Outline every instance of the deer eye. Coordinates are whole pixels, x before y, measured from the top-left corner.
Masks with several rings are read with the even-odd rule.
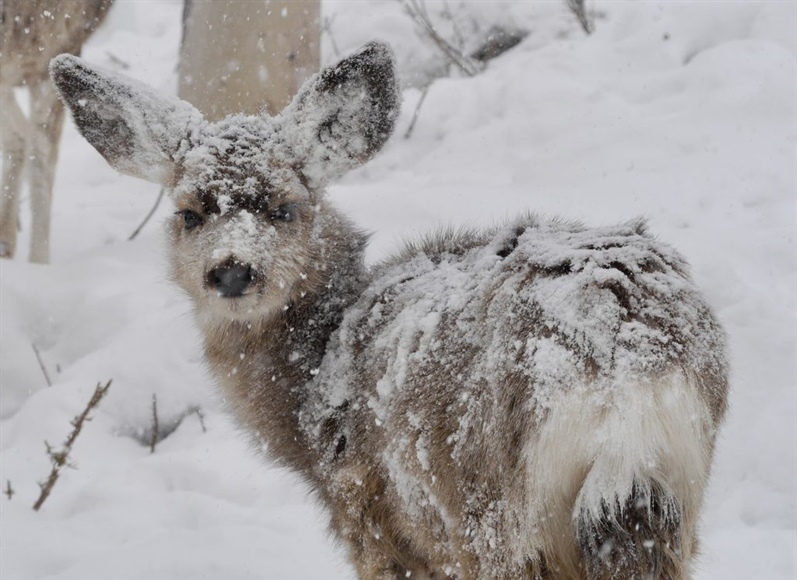
[[[290,222],[294,220],[295,216],[296,208],[296,204],[288,203],[279,206],[274,210],[270,213],[271,220],[277,221]]]
[[[184,226],[186,230],[191,230],[195,228],[203,223],[201,216],[195,212],[191,210],[183,210],[176,213],[183,216]]]

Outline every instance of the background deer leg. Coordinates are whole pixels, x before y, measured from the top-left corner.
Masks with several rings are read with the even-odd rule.
[[[19,201],[22,173],[25,161],[26,134],[28,122],[17,103],[11,86],[1,86],[0,91],[0,109],[2,113],[2,122],[0,122],[0,134],[2,142],[2,191],[0,191],[0,257],[11,258],[15,255],[19,216]]]
[[[30,87],[31,97],[31,127],[30,160],[32,227],[30,258],[32,262],[45,263],[49,262],[49,250],[52,192],[60,139],[64,118],[64,108],[49,82],[40,82]]]

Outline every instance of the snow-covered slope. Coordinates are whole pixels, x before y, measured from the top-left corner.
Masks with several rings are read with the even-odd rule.
[[[369,258],[381,258],[406,238],[440,225],[488,225],[526,209],[604,226],[644,214],[654,232],[680,249],[692,262],[694,275],[731,336],[733,387],[730,416],[721,436],[703,524],[705,545],[696,578],[703,580],[788,580],[797,577],[797,376],[795,365],[797,342],[797,4],[793,2],[609,2],[596,5],[604,13],[593,36],[583,37],[557,3],[504,2],[451,4],[462,23],[515,23],[533,31],[524,43],[495,61],[477,78],[446,78],[432,84],[411,138],[403,139],[421,92],[407,88],[396,134],[378,158],[330,189],[330,195],[364,227],[374,232]],[[185,299],[166,280],[160,225],[152,222],[134,242],[125,241],[157,196],[157,187],[116,174],[70,126],[64,131],[53,212],[53,264],[44,268],[17,261],[0,263],[0,483],[16,491],[11,499],[0,498],[0,576],[5,580],[240,578],[353,578],[353,573],[325,531],[325,516],[291,474],[263,465],[225,415],[201,363],[198,340]],[[125,73],[174,94],[181,2],[120,2],[84,51],[84,58],[112,69],[127,62]],[[434,50],[419,43],[396,2],[326,2],[335,44],[344,52],[375,36],[394,43],[407,84],[434,59]],[[59,446],[98,382],[113,379],[111,390],[78,439],[72,457],[78,469],[66,471],[39,513],[30,509],[49,470],[44,441]],[[206,432],[193,413],[151,454],[145,442],[154,394],[163,425],[198,406],[204,411]],[[48,388],[32,347],[37,347],[54,384]],[[165,203],[154,219],[159,223],[173,210]],[[327,60],[335,58],[329,36]]]

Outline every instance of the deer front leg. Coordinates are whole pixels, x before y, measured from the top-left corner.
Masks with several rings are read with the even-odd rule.
[[[397,580],[407,578],[415,580],[433,580],[434,576],[427,571],[428,567],[411,547],[409,541],[400,534],[393,519],[394,507],[387,498],[386,479],[375,471],[356,464],[345,468],[341,467],[336,474],[331,517],[332,529],[348,544],[350,560],[355,567],[358,580]]]
[[[61,133],[64,119],[64,108],[49,82],[41,82],[30,87],[31,95],[31,164],[29,168],[31,189],[32,231],[30,258],[32,262],[45,263],[49,262],[49,247],[51,216],[52,194]]]
[[[396,580],[406,577],[406,571],[395,563],[391,561],[382,554],[371,553],[367,548],[355,556],[355,565],[358,580]]]
[[[374,537],[364,541],[360,540],[352,551],[352,555],[359,580],[397,580],[409,578],[413,580],[435,580],[435,576],[429,573],[424,567],[417,564],[405,562],[406,554],[397,553],[396,547],[382,542],[382,537]]]
[[[372,518],[377,508],[370,502],[364,501],[357,490],[350,490],[346,503],[342,505],[343,509],[333,516],[333,528],[348,542],[350,560],[354,564],[358,580],[396,580],[407,577],[408,569],[399,563],[397,551],[391,538],[386,535],[383,527],[375,523]]]
[[[2,142],[2,152],[3,156],[2,191],[0,191],[0,257],[11,258],[15,255],[19,217],[19,200],[22,172],[25,161],[26,136],[28,123],[17,103],[13,93],[13,87],[7,85],[0,87],[0,109],[2,117],[0,124],[0,138]]]

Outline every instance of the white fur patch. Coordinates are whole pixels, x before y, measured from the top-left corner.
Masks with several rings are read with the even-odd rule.
[[[698,396],[696,386],[689,383],[680,370],[658,380],[630,379],[599,389],[601,398],[594,397],[595,385],[570,388],[552,405],[541,423],[538,436],[530,441],[524,451],[527,462],[526,512],[519,520],[532,528],[553,526],[558,530],[575,529],[575,522],[580,518],[596,521],[603,516],[605,506],[618,510],[631,495],[633,485],[641,486],[643,495],[653,483],[675,501],[678,509],[697,510],[708,475],[712,424],[710,413]],[[527,534],[533,544],[552,534]],[[526,549],[539,550],[543,546],[530,544]]]

